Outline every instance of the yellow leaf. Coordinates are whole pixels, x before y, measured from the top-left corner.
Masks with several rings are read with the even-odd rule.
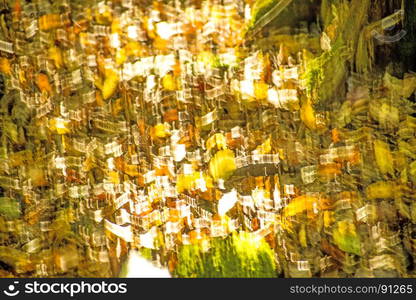
[[[60,48],[54,46],[50,48],[49,48],[48,52],[49,54],[49,58],[54,61],[54,64],[57,69],[61,68],[63,65],[63,60],[62,53],[60,49]]]
[[[115,71],[111,70],[107,70],[107,72],[105,80],[102,87],[102,91],[103,99],[106,100],[112,96],[116,90],[119,82],[119,77],[117,73]]]
[[[330,211],[324,211],[323,217],[324,219],[324,226],[327,228],[331,226],[333,224],[334,220],[334,212]]]
[[[254,94],[256,99],[261,100],[266,99],[268,95],[268,86],[266,83],[262,82],[255,82],[254,85]]]
[[[160,123],[155,126],[154,127],[154,135],[159,138],[164,138],[170,135],[170,134],[169,130],[165,124]]]
[[[211,66],[215,64],[215,56],[212,52],[208,51],[204,51],[200,53],[199,53],[197,57],[197,61],[200,62],[201,62],[206,66]]]
[[[207,140],[206,145],[207,149],[210,150],[214,148],[215,147],[217,147],[218,150],[223,150],[227,149],[227,145],[226,137],[221,133],[216,133]]]
[[[389,198],[393,198],[394,196],[394,191],[395,187],[393,182],[384,181],[381,181],[370,184],[366,189],[366,195],[368,199],[375,199],[382,198],[384,199]]]
[[[45,174],[43,169],[39,167],[31,167],[28,171],[28,175],[31,180],[31,182],[35,187],[42,186],[46,186],[48,183],[46,179]]]
[[[116,63],[117,65],[121,65],[126,61],[127,57],[125,48],[119,48],[121,49],[117,49],[116,56]]]
[[[111,33],[120,33],[122,29],[120,24],[120,20],[118,18],[114,18],[111,24]]]
[[[312,196],[302,195],[303,196],[299,196],[294,199],[285,207],[283,212],[285,217],[289,217],[294,216],[305,211],[310,211],[313,209],[314,205],[318,205],[318,198]]]
[[[260,154],[266,154],[270,153],[272,149],[271,146],[271,141],[270,136],[264,143],[257,147],[257,151],[258,150]]]
[[[182,192],[191,190],[193,188],[194,184],[194,175],[192,174],[186,174],[188,175],[183,174],[179,174],[177,178],[176,188],[178,192],[178,193],[182,193]]]
[[[140,56],[142,51],[142,48],[138,42],[130,41],[132,42],[127,43],[125,47],[124,47],[126,55],[129,56]]]
[[[300,115],[301,119],[303,122],[309,129],[314,130],[318,127],[317,126],[315,111],[312,105],[310,100],[306,100],[306,102],[301,106]]]
[[[222,150],[217,152],[214,157],[210,160],[209,165],[209,170],[212,177],[216,180],[220,179],[220,178],[224,179],[228,179],[236,169],[235,156],[233,151],[228,149],[226,150]]]
[[[54,118],[49,121],[49,126],[50,130],[55,131],[59,134],[66,134],[70,132],[69,125],[70,125],[70,121],[62,119],[63,118]]]
[[[41,16],[39,19],[39,29],[43,31],[44,31],[60,27],[62,23],[61,24],[61,19],[59,14],[48,14]]]
[[[118,172],[113,171],[109,171],[108,174],[109,180],[111,183],[118,184],[120,183],[120,180]]]
[[[307,247],[307,239],[305,226],[303,223],[299,232],[299,241],[301,246],[305,248]]]
[[[124,167],[124,173],[125,173],[130,176],[135,177],[141,176],[140,175],[140,173],[138,171],[138,166],[134,165],[125,164]]]
[[[378,140],[377,139],[374,143],[374,149],[376,162],[381,172],[381,173],[386,174],[394,175],[393,160],[393,158],[389,148],[388,144],[382,141]]]
[[[168,45],[168,41],[159,37],[160,36],[155,36],[153,44],[154,48],[158,49],[158,50],[162,51],[166,50]],[[148,35],[151,36],[151,34]]]
[[[172,75],[168,74],[163,77],[162,83],[165,90],[172,91],[176,90],[177,87],[175,79]]]

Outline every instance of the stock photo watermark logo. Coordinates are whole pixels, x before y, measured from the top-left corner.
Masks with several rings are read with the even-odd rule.
[[[394,43],[399,41],[406,36],[407,32],[406,30],[402,29],[397,33],[393,35],[387,35],[378,31],[377,29],[373,29],[371,32],[372,37],[373,37],[377,40],[383,43]],[[383,19],[381,23],[381,28],[383,32],[389,32],[393,31],[399,21],[404,19],[405,13],[403,9],[397,11],[391,16]]]
[[[57,294],[68,295],[72,297],[79,294],[123,294],[127,293],[127,283],[108,283],[103,281],[99,283],[90,283],[82,281],[79,283],[59,283],[37,282],[39,281],[29,282],[24,284],[23,288],[18,288],[19,281],[14,281],[13,284],[8,285],[7,289],[3,290],[4,294],[9,297],[13,297],[22,294]]]
[[[19,294],[21,292],[16,288],[18,287],[16,287],[19,282],[18,281],[14,281],[14,284],[10,284],[8,287],[8,289],[3,291],[4,294],[10,297],[13,297]]]

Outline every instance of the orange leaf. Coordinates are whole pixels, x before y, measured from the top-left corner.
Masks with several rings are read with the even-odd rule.
[[[39,89],[43,92],[48,92],[49,94],[52,93],[52,88],[49,82],[47,74],[39,73],[37,77],[37,85]]]

